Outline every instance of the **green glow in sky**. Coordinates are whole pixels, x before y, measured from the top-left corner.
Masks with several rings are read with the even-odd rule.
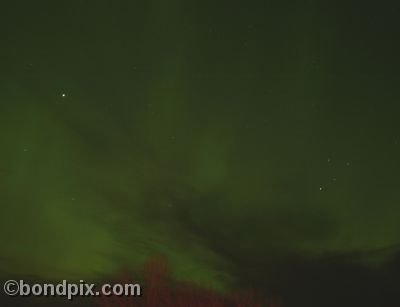
[[[160,0],[141,5],[104,3],[94,8],[88,5],[47,7],[51,13],[31,14],[29,6],[23,9],[8,7],[8,16],[18,14],[20,21],[2,29],[6,41],[0,52],[3,62],[0,73],[0,269],[3,274],[26,274],[49,278],[96,278],[125,268],[138,269],[150,256],[162,254],[167,256],[177,277],[220,288],[242,278],[235,268],[242,266],[251,271],[254,264],[266,269],[281,264],[294,255],[314,259],[328,255],[361,254],[357,261],[369,263],[368,253],[398,245],[400,237],[399,182],[400,132],[398,83],[395,58],[384,52],[392,41],[391,33],[359,16],[360,30],[350,10],[339,24],[337,12],[317,6],[312,8],[270,6],[241,9],[232,4],[232,14],[226,14],[223,6],[191,5],[176,0],[168,6]],[[364,33],[374,29],[374,33],[384,33],[378,46]],[[379,263],[390,261],[390,252],[379,258]]]

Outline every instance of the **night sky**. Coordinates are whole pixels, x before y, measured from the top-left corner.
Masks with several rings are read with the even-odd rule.
[[[34,276],[45,279],[94,279],[115,274],[122,268],[137,269],[151,256],[161,254],[166,256],[176,277],[221,290],[239,286],[279,294],[287,307],[360,306],[400,306],[400,183],[400,6],[397,2],[346,1],[185,1],[181,0],[117,1],[9,1],[0,7],[0,276]]]

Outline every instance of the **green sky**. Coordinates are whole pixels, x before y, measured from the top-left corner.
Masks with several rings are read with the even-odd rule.
[[[355,261],[377,265],[370,252],[389,249],[378,261],[381,265],[393,258],[392,248],[400,244],[400,177],[399,65],[395,10],[366,3],[359,5],[279,2],[213,3],[153,0],[144,3],[115,1],[79,2],[29,1],[25,5],[7,4],[1,11],[0,96],[0,271],[4,274],[25,274],[48,278],[95,278],[118,271],[121,267],[138,268],[150,256],[161,253],[167,256],[177,277],[223,288],[242,279],[255,283],[260,276],[252,273],[257,265],[259,274],[275,271],[268,268],[284,266],[292,257],[319,259],[333,255],[362,255]]]

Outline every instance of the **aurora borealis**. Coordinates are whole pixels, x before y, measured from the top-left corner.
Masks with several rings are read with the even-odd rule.
[[[363,2],[345,3],[246,1],[239,2],[163,1],[47,1],[4,2],[0,11],[0,249],[0,276],[33,276],[46,279],[94,279],[114,274],[122,268],[137,269],[153,254],[166,255],[176,277],[220,290],[240,285],[281,294],[287,306],[394,306],[400,302],[400,175],[399,8],[398,4]]]

